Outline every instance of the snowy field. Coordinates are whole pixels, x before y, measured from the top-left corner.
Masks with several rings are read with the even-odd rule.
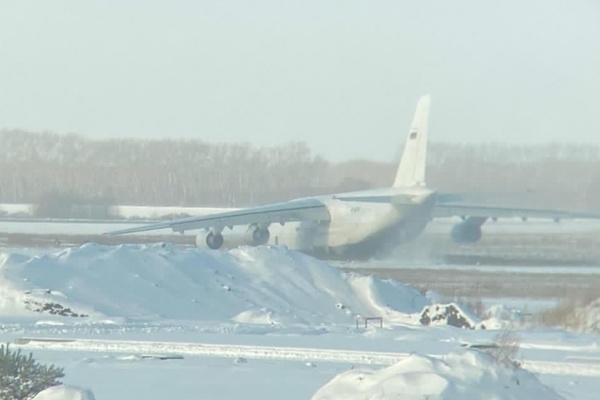
[[[556,328],[538,328],[520,325],[505,305],[496,304],[490,319],[480,320],[463,304],[450,304],[463,325],[474,329],[454,327],[446,308],[444,299],[435,293],[423,293],[399,282],[345,273],[327,263],[283,248],[245,247],[223,252],[161,244],[106,246],[91,244],[65,249],[13,249],[0,255],[0,341],[33,353],[37,359],[64,367],[66,383],[90,389],[97,399],[273,399],[396,399],[400,392],[405,399],[437,398],[442,399],[595,399],[600,387],[600,350],[598,334],[569,332]],[[522,363],[522,369],[507,368],[472,346],[491,344],[502,328],[511,326],[522,340],[516,359]],[[599,314],[590,313],[591,323],[597,322]],[[365,329],[365,317],[382,318],[370,321]]]
[[[200,216],[220,212],[234,210],[230,208],[204,207],[167,207],[145,206],[130,206],[122,205],[114,207],[115,215],[120,219],[110,220],[90,220],[33,218],[33,206],[29,204],[0,204],[0,215],[4,215],[0,220],[0,232],[9,233],[38,234],[42,232],[46,234],[77,234],[81,235],[102,234],[109,231],[134,227],[142,224],[155,222],[168,216],[181,215]],[[149,232],[146,234],[164,234],[165,230],[158,232]]]
[[[114,207],[114,212],[119,218],[132,219],[149,219],[147,220],[157,219],[169,215],[187,214],[192,215],[204,215],[217,212],[232,210],[234,208],[202,207],[170,207],[166,206],[162,207],[158,206],[137,206],[119,205]],[[0,213],[8,217],[12,217],[17,216],[22,217],[27,216],[31,217],[33,215],[34,205],[30,204],[14,204],[0,203]]]

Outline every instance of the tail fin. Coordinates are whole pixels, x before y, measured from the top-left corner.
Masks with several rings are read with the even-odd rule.
[[[405,143],[404,149],[393,185],[393,187],[400,187],[425,186],[425,177],[427,142],[428,118],[430,103],[430,95],[425,95],[419,99],[416,110],[408,137]]]

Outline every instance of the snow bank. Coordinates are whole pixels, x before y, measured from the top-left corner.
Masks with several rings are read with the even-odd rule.
[[[529,400],[533,399],[556,400],[563,399],[551,389],[541,384],[537,378],[526,370],[509,368],[496,363],[489,355],[474,351],[463,351],[450,354],[440,359],[415,354],[396,364],[381,370],[354,370],[340,374],[322,388],[313,396],[311,400],[361,400],[365,399],[376,400],[398,399],[409,400],[433,399],[440,400],[460,400],[483,399],[506,400]]]
[[[119,217],[129,219],[158,219],[174,215],[183,215],[202,216],[222,212],[236,210],[236,208],[212,207],[180,207],[174,206],[170,207],[166,206],[138,206],[118,205],[113,207],[114,211]],[[32,216],[34,204],[18,204],[2,203],[0,206],[0,215],[17,216],[21,215]]]
[[[31,215],[32,213],[33,206],[29,204],[0,204],[0,215],[14,216],[17,215]]]
[[[418,324],[418,314],[429,301],[414,289],[394,281],[348,275],[325,262],[281,247],[243,247],[224,252],[161,244],[108,246],[88,244],[51,255],[37,256],[10,254],[0,256],[0,315],[32,316],[40,313],[53,319],[70,318],[104,320],[175,320],[232,321],[240,323],[273,324],[353,324],[357,316],[382,316],[385,324],[396,323]]]
[[[88,390],[73,386],[65,385],[58,385],[46,389],[36,395],[32,400],[96,400],[92,392]]]

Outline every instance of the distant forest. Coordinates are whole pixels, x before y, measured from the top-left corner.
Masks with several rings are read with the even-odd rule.
[[[69,196],[87,201],[129,205],[180,206],[228,206],[241,207],[311,195],[388,186],[392,182],[397,161],[381,162],[362,160],[333,163],[314,153],[306,143],[296,142],[274,147],[255,147],[248,143],[230,144],[205,142],[200,140],[135,140],[131,139],[93,140],[74,134],[36,133],[14,130],[0,130],[0,203],[37,203],[50,196]],[[600,210],[600,146],[567,144],[519,145],[497,143],[481,144],[430,143],[428,159],[428,185],[442,192],[469,193],[471,199],[509,205],[566,208],[594,211]]]

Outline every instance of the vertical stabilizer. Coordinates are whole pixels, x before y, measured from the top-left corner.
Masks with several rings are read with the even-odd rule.
[[[425,186],[425,177],[427,142],[428,118],[430,103],[430,95],[425,95],[419,99],[407,140],[405,144],[404,149],[393,185],[393,187],[402,187]]]

